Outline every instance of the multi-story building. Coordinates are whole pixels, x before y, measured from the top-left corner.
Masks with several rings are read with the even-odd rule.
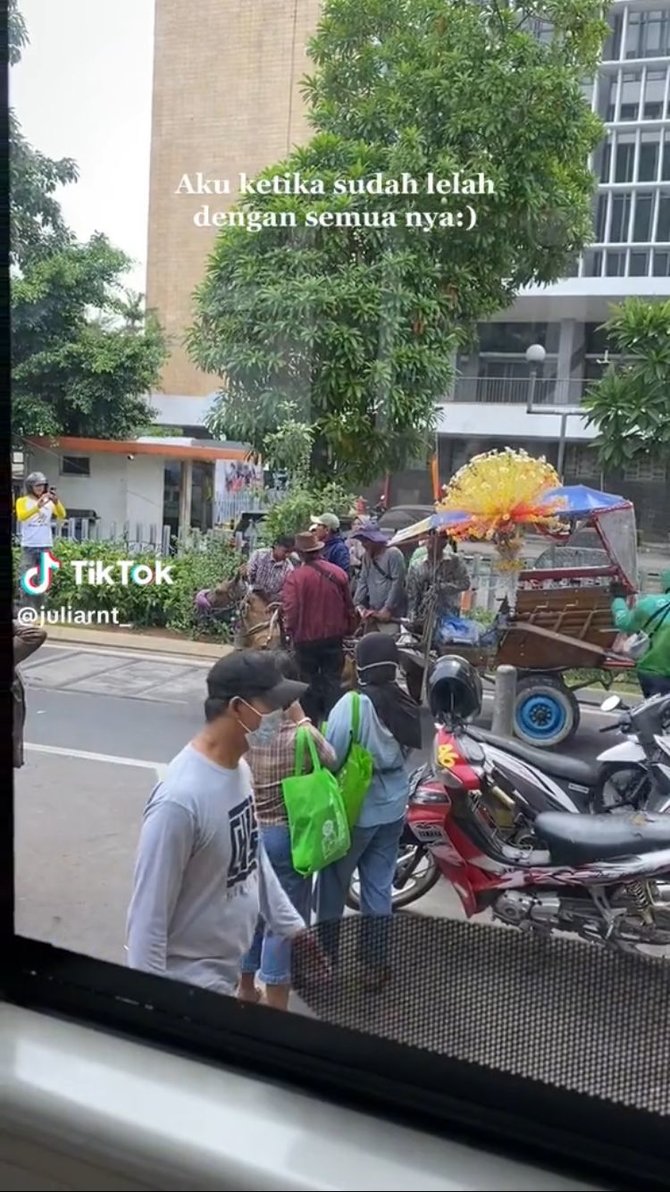
[[[591,442],[595,433],[575,411],[588,381],[599,376],[609,356],[601,329],[612,305],[629,295],[670,299],[670,0],[614,0],[610,18],[611,29],[597,77],[584,83],[584,93],[605,123],[606,133],[591,162],[599,185],[594,205],[594,242],[558,284],[524,290],[511,309],[479,329],[477,350],[459,359],[453,391],[446,395],[439,424],[440,471],[446,478],[473,453],[505,444],[527,446],[557,462],[560,454],[566,479],[622,489],[637,502],[646,528],[655,537],[670,532],[669,464],[661,459],[646,458],[615,479],[601,476]],[[309,66],[304,46],[318,19],[320,0],[197,0],[197,19],[185,20],[183,0],[156,0],[154,95],[147,301],[160,312],[175,347],[164,378],[164,395],[155,399],[163,421],[197,434],[218,383],[195,370],[180,343],[191,316],[191,298],[216,235],[216,228],[195,226],[192,218],[207,196],[177,192],[183,175],[234,179],[241,170],[250,174],[282,156],[309,133],[298,82]],[[393,499],[408,502],[429,499],[428,482],[424,467],[399,476]],[[531,383],[525,350],[539,342],[547,354],[533,387],[533,408],[546,406],[548,412],[526,413]],[[215,197],[217,210],[236,201],[233,195]],[[538,27],[538,36],[550,36],[549,29]]]

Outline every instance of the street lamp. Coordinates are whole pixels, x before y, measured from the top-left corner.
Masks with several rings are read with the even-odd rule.
[[[530,380],[527,404],[527,413],[532,414],[538,373],[539,368],[544,364],[546,357],[546,351],[543,345],[536,343],[530,345],[525,352],[526,360],[530,368]]]

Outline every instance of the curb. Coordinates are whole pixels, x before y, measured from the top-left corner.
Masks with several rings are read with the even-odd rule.
[[[218,644],[181,639],[166,638],[138,633],[112,633],[104,630],[84,628],[80,626],[68,626],[48,625],[48,640],[106,647],[112,649],[135,650],[147,653],[211,659],[218,659],[234,651],[234,647],[224,644]]]

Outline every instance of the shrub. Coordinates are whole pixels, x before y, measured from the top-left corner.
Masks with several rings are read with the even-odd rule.
[[[211,587],[234,574],[240,564],[240,555],[226,543],[208,542],[206,550],[188,550],[162,561],[171,568],[173,584],[139,586],[133,583],[108,585],[77,584],[75,572],[70,563],[77,559],[89,559],[104,566],[116,564],[130,557],[129,549],[124,542],[87,541],[81,542],[59,539],[54,544],[53,553],[64,565],[55,574],[45,601],[47,609],[66,607],[86,611],[117,610],[118,622],[142,628],[159,627],[195,634],[199,629],[194,616],[194,597],[200,589]],[[156,551],[144,551],[132,555],[133,562],[156,566]],[[212,637],[227,638],[226,626],[213,626],[209,632]],[[20,549],[14,548],[14,573],[18,576]]]
[[[346,517],[354,502],[354,497],[335,482],[321,487],[315,484],[297,488],[290,491],[284,499],[270,508],[260,527],[260,536],[263,543],[270,544],[283,535],[294,535],[308,530],[313,516],[329,511],[340,517]]]

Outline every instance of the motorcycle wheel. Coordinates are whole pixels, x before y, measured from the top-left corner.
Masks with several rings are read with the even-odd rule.
[[[593,797],[592,809],[595,814],[621,814],[645,807],[650,791],[647,773],[639,766],[611,766],[604,774],[601,782]]]
[[[420,845],[413,843],[401,845],[397,863],[392,894],[392,904],[394,910],[403,908],[420,899],[436,885],[440,876],[434,857]],[[352,877],[346,901],[347,908],[360,911],[360,887],[357,870]]]

